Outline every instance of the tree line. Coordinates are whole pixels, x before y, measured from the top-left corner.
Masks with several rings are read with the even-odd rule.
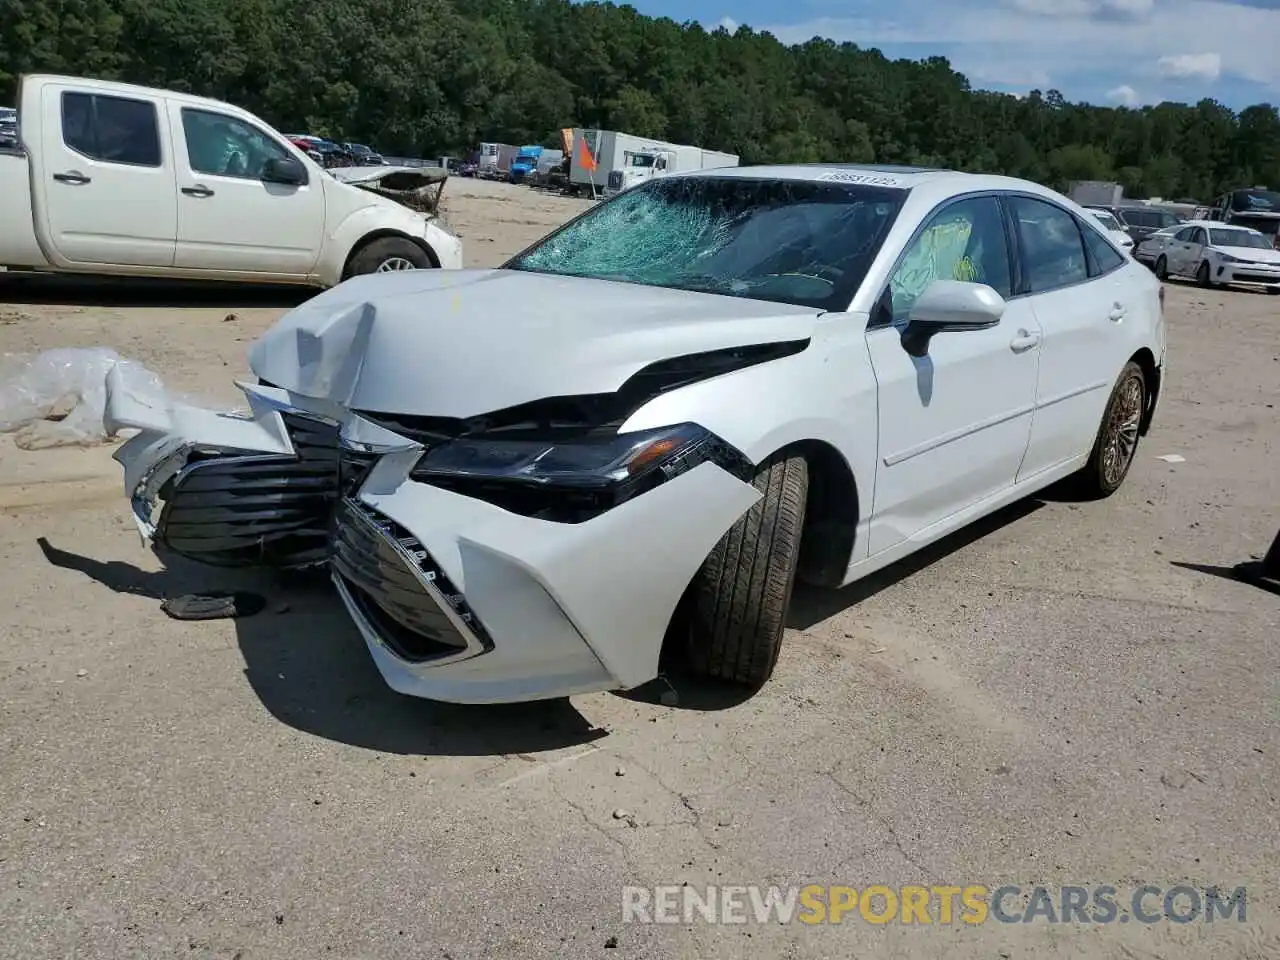
[[[12,103],[20,73],[42,71],[118,79],[209,96],[243,105],[279,127],[372,144],[390,155],[431,155],[468,153],[480,141],[555,143],[562,126],[598,127],[738,153],[744,163],[830,161],[916,164],[1010,174],[1064,188],[1071,179],[1117,180],[1130,196],[1208,199],[1241,184],[1280,188],[1280,113],[1268,103],[1235,112],[1213,99],[1129,109],[1067,102],[1057,90],[1032,91],[1026,98],[976,89],[943,58],[891,61],[876,49],[819,39],[791,47],[744,26],[733,32],[643,15],[630,6],[565,0],[2,0],[0,12],[0,103]]]

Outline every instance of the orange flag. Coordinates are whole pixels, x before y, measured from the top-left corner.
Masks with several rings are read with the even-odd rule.
[[[585,169],[589,171],[594,172],[597,168],[596,162],[588,146],[584,135],[580,143],[578,153],[577,159],[580,165]]]

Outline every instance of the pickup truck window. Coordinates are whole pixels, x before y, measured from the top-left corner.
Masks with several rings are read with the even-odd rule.
[[[151,102],[113,96],[66,91],[61,97],[61,117],[64,143],[71,149],[91,159],[109,163],[137,166],[160,167],[162,162],[156,105]]]
[[[239,119],[215,112],[183,107],[182,112],[183,127],[189,161],[193,172],[211,175],[260,180],[267,161],[273,159],[285,159],[291,155],[284,147],[255,127]]]

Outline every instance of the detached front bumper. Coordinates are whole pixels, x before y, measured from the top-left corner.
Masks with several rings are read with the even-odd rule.
[[[142,536],[192,558],[214,563],[330,564],[334,584],[389,686],[404,694],[463,703],[510,702],[637,686],[655,677],[661,645],[678,600],[714,544],[759,497],[753,487],[708,461],[584,523],[558,523],[518,515],[483,501],[409,478],[423,447],[349,411],[274,388],[241,384],[252,410],[243,418],[183,407],[163,413],[139,408],[126,397],[110,396],[107,415],[118,424],[143,430],[116,453]]]

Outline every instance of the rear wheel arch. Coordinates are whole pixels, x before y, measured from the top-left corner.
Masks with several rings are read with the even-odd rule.
[[[1149,348],[1143,347],[1133,354],[1129,361],[1137,364],[1143,371],[1146,388],[1146,400],[1140,427],[1140,436],[1147,436],[1158,398],[1161,385],[1161,371],[1152,352]]]

